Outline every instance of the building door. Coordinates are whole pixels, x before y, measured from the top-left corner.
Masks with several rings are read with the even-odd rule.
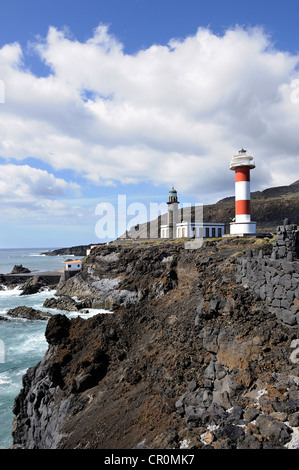
[[[205,237],[208,238],[209,238],[209,230],[208,226],[205,230]]]

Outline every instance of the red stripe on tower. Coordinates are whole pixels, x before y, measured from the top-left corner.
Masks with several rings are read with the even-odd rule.
[[[250,215],[250,200],[236,200],[235,203],[235,210],[236,216],[239,215],[244,215],[242,214]]]
[[[247,181],[250,182],[250,169],[247,167],[237,167],[235,170],[235,182],[243,181]]]

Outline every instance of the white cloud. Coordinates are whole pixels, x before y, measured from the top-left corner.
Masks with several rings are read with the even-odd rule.
[[[73,183],[69,183],[62,179],[58,178],[44,170],[33,168],[28,165],[1,164],[0,167],[0,199],[2,216],[4,215],[13,217],[27,217],[31,212],[35,217],[39,217],[39,212],[46,218],[53,214],[58,215],[65,215],[70,212],[70,208],[60,199],[66,199],[69,194],[78,194],[79,188],[77,184]]]
[[[113,182],[133,183],[147,181],[156,184],[175,184],[179,190],[191,194],[232,193],[232,176],[228,169],[232,154],[243,146],[254,154],[257,167],[252,181],[258,189],[282,181],[287,184],[297,179],[299,136],[298,131],[299,105],[291,101],[291,81],[298,77],[297,70],[299,56],[276,50],[262,30],[258,28],[247,30],[237,27],[228,31],[221,37],[206,29],[199,29],[196,34],[179,41],[171,40],[167,46],[155,45],[134,55],[125,55],[122,45],[110,34],[106,26],[98,26],[91,38],[82,43],[51,26],[45,41],[40,41],[34,46],[41,58],[52,70],[48,77],[38,78],[24,68],[22,52],[18,44],[7,45],[0,49],[0,77],[5,82],[6,102],[0,108],[0,156],[21,159],[30,156],[49,162],[54,168],[78,170],[91,181],[109,184]],[[283,159],[288,159],[288,166],[281,163]]]

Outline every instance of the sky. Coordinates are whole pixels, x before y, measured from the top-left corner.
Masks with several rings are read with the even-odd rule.
[[[106,242],[111,238],[111,220],[115,218],[116,236],[120,235],[119,230],[150,219],[151,207],[167,201],[169,189],[175,186],[182,204],[212,204],[225,197],[234,195],[234,175],[229,169],[231,158],[243,147],[253,155],[256,167],[251,174],[251,191],[290,184],[299,179],[299,58],[298,1],[275,2],[266,0],[237,1],[165,0],[25,0],[0,0],[0,248],[57,247]],[[120,211],[125,212],[124,225],[120,223]]]

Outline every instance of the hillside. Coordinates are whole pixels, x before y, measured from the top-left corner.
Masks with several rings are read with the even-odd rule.
[[[251,192],[251,219],[257,222],[257,231],[265,231],[276,232],[276,227],[281,224],[286,216],[294,223],[299,223],[299,180],[288,186],[284,186],[269,188],[262,191]],[[204,206],[204,221],[226,222],[235,216],[234,201],[234,197],[230,197],[219,201],[216,204]]]
[[[295,181],[292,185],[269,188],[264,190],[251,193],[251,220],[257,222],[257,232],[271,232],[275,233],[277,226],[281,224],[286,216],[294,223],[299,223],[299,180]],[[220,200],[216,204],[203,205],[203,216],[204,222],[217,222],[226,224],[227,233],[229,233],[229,223],[235,216],[234,196]],[[149,224],[140,224],[137,228],[133,227],[128,231],[128,236],[132,238],[146,238],[149,233]],[[151,227],[152,233],[159,233],[159,226],[167,223],[167,214],[163,214],[159,220],[155,220],[151,222]],[[191,210],[191,221],[194,217],[194,207]],[[185,217],[189,217],[190,213],[187,208]],[[182,210],[179,216],[183,219]]]

